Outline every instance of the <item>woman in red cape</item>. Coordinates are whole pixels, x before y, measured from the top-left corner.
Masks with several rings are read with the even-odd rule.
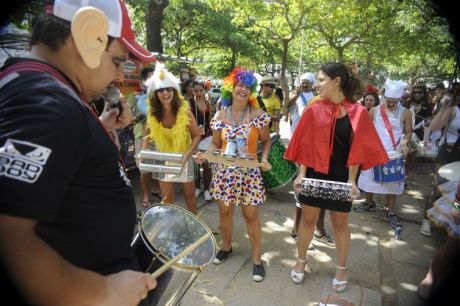
[[[384,164],[388,161],[388,157],[381,143],[367,110],[360,104],[352,101],[353,89],[359,81],[350,74],[347,67],[341,63],[329,63],[320,68],[317,80],[319,94],[322,99],[309,106],[305,111],[293,135],[285,154],[285,158],[299,164],[299,173],[294,182],[294,188],[298,190],[304,177],[341,182],[347,182],[352,184],[352,194],[355,198],[359,196],[359,191],[356,185],[356,177],[359,169],[368,169],[376,165]],[[307,261],[306,257],[307,247],[310,243],[321,208],[329,209],[331,221],[336,239],[337,268],[333,282],[333,291],[342,293],[347,287],[347,281],[348,277],[346,267],[350,243],[350,234],[348,222],[349,213],[351,209],[351,201],[324,199],[299,194],[298,199],[302,206],[302,216],[299,231],[298,252],[297,261],[291,271],[291,278],[294,283],[298,284],[303,281],[305,268]]]

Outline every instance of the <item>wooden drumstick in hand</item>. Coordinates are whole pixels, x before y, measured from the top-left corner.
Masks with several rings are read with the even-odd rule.
[[[183,257],[187,255],[196,249],[207,240],[208,240],[212,233],[207,233],[204,235],[192,244],[186,248],[180,253],[172,259],[167,262],[157,270],[150,276],[154,279],[156,279],[157,278],[167,270],[179,260]]]

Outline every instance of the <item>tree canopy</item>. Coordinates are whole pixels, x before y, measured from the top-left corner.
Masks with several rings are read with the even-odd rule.
[[[435,82],[453,78],[457,66],[456,45],[445,19],[438,15],[430,0],[206,0],[125,0],[130,8],[132,19],[140,41],[152,51],[166,53],[174,56],[203,59],[203,63],[187,63],[189,67],[214,78],[221,78],[237,65],[254,69],[263,74],[295,75],[303,71],[316,71],[321,64],[330,61],[356,61],[360,64],[362,77],[367,78],[376,83],[382,83],[387,77],[400,78],[412,81],[422,78]],[[25,15],[37,13],[37,1],[29,1],[29,6],[21,1],[18,10],[9,16],[9,20],[24,27]],[[171,66],[177,70],[181,65],[176,64]]]

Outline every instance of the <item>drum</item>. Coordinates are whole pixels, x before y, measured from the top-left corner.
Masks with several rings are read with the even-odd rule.
[[[379,183],[398,183],[404,181],[405,177],[405,171],[404,160],[403,155],[398,152],[388,152],[389,158],[390,158],[389,162],[384,165],[374,166],[373,169],[373,174],[374,182]]]
[[[419,145],[420,141],[416,134],[414,133],[413,132],[411,138],[408,143],[409,153],[414,152],[418,150],[419,150]]]
[[[284,159],[285,148],[278,138],[274,141],[272,141],[272,145],[268,161],[272,168],[270,171],[261,171],[261,174],[264,180],[267,189],[271,189],[284,186],[292,180],[296,176],[297,172],[297,166],[296,164]]]
[[[216,253],[216,242],[211,230],[203,221],[183,208],[173,205],[153,205],[144,210],[139,220],[139,230],[131,244],[139,260],[139,264],[144,271],[152,273],[207,233],[211,233],[210,238],[189,254],[181,259],[157,279],[157,287],[148,293],[148,305],[177,305],[185,293],[203,268],[210,264]]]
[[[204,139],[202,139],[197,148],[199,151],[203,152],[207,151],[212,142],[212,136],[209,136]]]
[[[438,146],[436,141],[420,141],[419,143],[419,147],[418,156],[423,157],[432,158],[436,158],[438,155],[439,149],[438,151]]]
[[[456,161],[458,162],[454,162],[444,165],[438,169],[438,175],[445,179],[451,181],[457,181],[457,183],[460,179],[460,161]]]

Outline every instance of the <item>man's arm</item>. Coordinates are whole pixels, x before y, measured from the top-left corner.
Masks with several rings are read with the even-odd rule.
[[[74,266],[64,259],[35,233],[36,221],[8,215],[0,214],[0,254],[1,262],[11,279],[25,300],[34,305],[121,305],[136,305],[146,294],[147,290],[153,289],[156,283],[145,273],[130,271],[125,271],[104,277],[97,273]]]
[[[404,119],[404,136],[402,140],[401,141],[401,150],[403,154],[407,156],[408,152],[409,154],[409,149],[408,145],[410,140],[412,136],[412,117],[411,113],[408,109],[404,109],[404,115],[403,113]]]

